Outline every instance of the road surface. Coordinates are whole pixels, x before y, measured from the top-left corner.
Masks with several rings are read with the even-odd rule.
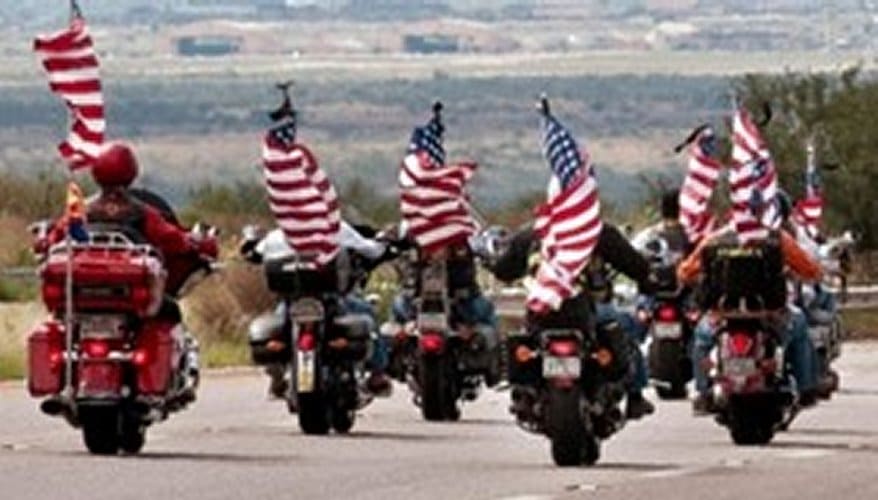
[[[410,402],[407,390],[399,386],[391,399],[378,401],[362,412],[351,436],[303,437],[281,403],[265,400],[266,382],[254,372],[206,377],[200,399],[191,409],[151,429],[143,454],[135,457],[92,457],[85,452],[78,434],[61,421],[40,415],[36,403],[25,395],[20,383],[0,385],[0,498],[11,499],[281,499],[603,499],[819,499],[872,500],[878,497],[878,344],[848,344],[840,365],[845,389],[831,401],[803,415],[768,448],[733,447],[725,431],[707,418],[692,418],[688,403],[661,403],[655,416],[630,425],[604,445],[601,462],[594,468],[558,469],[551,464],[546,439],[518,430],[506,412],[508,393],[489,392],[465,409],[460,423],[424,423]]]

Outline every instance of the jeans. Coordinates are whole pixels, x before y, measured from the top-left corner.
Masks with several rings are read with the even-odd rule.
[[[355,294],[348,294],[344,299],[344,305],[346,312],[354,314],[361,314],[369,318],[369,330],[372,343],[372,355],[367,364],[370,370],[374,372],[383,372],[386,368],[389,362],[389,348],[383,336],[377,334],[376,326],[377,322],[373,308],[371,304],[363,298]]]
[[[648,385],[648,372],[646,361],[640,348],[641,343],[645,340],[647,330],[645,326],[637,322],[630,313],[619,311],[612,302],[598,302],[595,304],[596,310],[596,322],[600,324],[615,321],[630,340],[632,348],[630,375],[626,388],[630,394],[639,393]]]
[[[782,346],[786,365],[790,367],[799,392],[810,390],[816,387],[817,379],[817,365],[816,354],[808,332],[807,321],[803,312],[797,308],[790,308],[785,324],[785,329],[782,336]],[[709,392],[710,386],[708,375],[701,365],[701,361],[708,357],[716,342],[713,329],[708,315],[704,315],[695,327],[692,351],[693,369],[696,389],[699,394],[705,395]]]

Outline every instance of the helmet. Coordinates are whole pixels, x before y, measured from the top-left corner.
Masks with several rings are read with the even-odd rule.
[[[139,170],[137,160],[132,149],[128,144],[121,142],[114,142],[106,145],[96,159],[92,168],[92,177],[100,187],[112,187],[119,186],[128,187],[136,179]]]

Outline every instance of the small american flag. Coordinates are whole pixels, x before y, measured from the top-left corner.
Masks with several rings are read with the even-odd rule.
[[[473,176],[476,168],[476,163],[462,163],[446,166],[443,139],[444,128],[437,113],[425,126],[415,128],[400,170],[399,181],[401,191],[400,206],[402,218],[408,224],[408,231],[422,250],[428,253],[465,240],[476,231],[476,225],[471,214],[465,189],[467,181]]]
[[[793,214],[794,220],[803,226],[811,237],[816,237],[819,233],[819,228],[822,218],[824,202],[820,176],[817,169],[814,145],[809,143],[807,150],[807,164],[805,176],[805,185],[806,189],[805,196],[796,203]]]
[[[278,225],[284,233],[289,244],[301,258],[311,260],[320,266],[332,262],[339,250],[340,212],[336,191],[320,168],[314,155],[303,145],[295,142],[295,120],[289,119],[268,131],[263,142],[263,155],[264,176],[269,198],[269,204]]]
[[[733,207],[732,216],[739,237],[742,243],[764,240],[767,236],[769,230],[778,228],[781,221],[780,212],[776,199],[778,187],[777,174],[773,160],[757,126],[753,122],[751,116],[743,107],[739,107],[734,115],[732,127],[732,153],[733,165],[730,173],[731,195]]]
[[[553,175],[549,184],[547,201],[536,209],[535,232],[541,240],[540,263],[535,279],[528,285],[527,308],[537,314],[559,309],[563,301],[574,294],[576,280],[588,263],[596,245],[602,227],[596,178],[587,153],[581,153],[575,141],[566,128],[545,109],[542,127],[542,149]]]
[[[708,209],[708,204],[716,186],[723,164],[716,158],[717,154],[716,138],[711,127],[705,127],[699,131],[689,146],[688,171],[681,188],[679,197],[680,213],[679,217],[688,237],[689,241],[695,244],[703,238],[709,230],[711,218]]]
[[[99,72],[99,64],[94,49],[93,42],[84,20],[80,17],[75,17],[67,29],[51,35],[37,37],[34,43],[34,49],[38,54],[47,73],[51,91],[61,97],[68,106],[71,118],[71,128],[66,140],[59,145],[59,153],[72,169],[88,167],[100,152],[106,126],[104,114],[104,103]]]

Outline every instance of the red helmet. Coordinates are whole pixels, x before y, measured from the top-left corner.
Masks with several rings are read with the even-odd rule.
[[[92,176],[96,183],[102,187],[122,186],[127,187],[136,179],[139,171],[137,160],[132,149],[128,144],[121,142],[114,142],[106,145],[100,154],[96,159],[92,168]]]

